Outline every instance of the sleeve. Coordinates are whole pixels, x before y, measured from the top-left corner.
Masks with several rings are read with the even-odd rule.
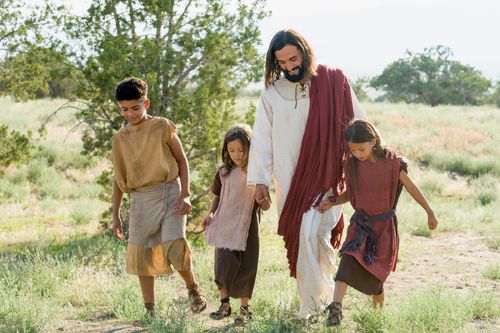
[[[119,140],[116,135],[112,139],[112,145],[111,158],[113,166],[114,177],[116,181],[118,186],[123,193],[128,193],[132,190],[128,188],[126,179],[127,179],[125,164],[123,160],[124,155],[121,149],[121,145],[119,144]]]
[[[263,184],[269,187],[272,182],[273,159],[272,140],[273,112],[271,104],[269,100],[268,92],[266,88],[261,91],[261,95],[258,108],[257,109],[250,148],[249,158],[247,172],[247,184],[250,185]]]
[[[400,172],[403,171],[406,173],[408,173],[408,163],[402,158],[400,159],[400,163],[399,170]]]
[[[216,173],[214,177],[213,182],[211,189],[212,193],[217,196],[220,196],[222,186],[221,177],[220,172],[221,174],[221,168],[219,168]]]
[[[353,109],[354,115],[354,119],[358,119],[367,120],[366,114],[364,113],[352,87],[351,88],[351,96]]]
[[[168,119],[164,118],[162,118],[163,130],[164,130],[166,143],[170,146],[173,138],[176,133],[177,125],[176,127],[175,123]]]

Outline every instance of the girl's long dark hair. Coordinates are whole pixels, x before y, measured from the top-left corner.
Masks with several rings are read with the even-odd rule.
[[[265,86],[268,87],[281,77],[282,70],[277,61],[275,54],[275,52],[282,49],[287,45],[294,45],[301,51],[303,58],[302,66],[304,67],[304,80],[307,81],[317,74],[316,69],[317,67],[315,57],[313,50],[306,39],[296,31],[292,29],[284,29],[277,32],[272,39],[268,49],[266,57],[265,80]]]
[[[345,134],[345,141],[348,143],[363,143],[372,141],[374,139],[376,140],[376,144],[373,148],[373,152],[377,158],[381,159],[385,159],[385,152],[382,144],[382,140],[380,135],[376,129],[372,124],[367,121],[363,120],[355,120],[350,123],[346,129]],[[354,156],[350,156],[347,162],[348,176],[347,181],[352,183],[355,188],[357,188],[356,166],[357,160]]]
[[[224,138],[222,150],[222,160],[224,168],[223,171],[223,176],[228,176],[235,167],[235,163],[231,160],[227,145],[231,142],[235,140],[239,140],[242,144],[246,154],[248,156],[250,146],[250,142],[252,134],[252,131],[249,125],[245,124],[237,124],[228,130]],[[246,172],[247,166],[247,161],[246,163],[240,167]]]

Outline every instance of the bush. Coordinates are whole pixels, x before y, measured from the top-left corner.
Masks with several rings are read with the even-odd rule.
[[[31,141],[31,131],[26,136],[15,130],[8,132],[8,126],[4,125],[0,125],[0,168],[6,167],[14,163],[25,161],[31,156],[31,152],[33,148],[33,145]]]
[[[474,295],[471,299],[471,308],[472,316],[474,320],[494,319],[500,317],[500,306],[498,298],[492,293],[479,293]]]
[[[27,177],[28,180],[32,183],[36,184],[39,180],[47,168],[47,161],[44,159],[34,159],[28,164]]]
[[[485,206],[496,201],[496,198],[498,194],[497,188],[498,178],[491,175],[483,175],[471,181],[471,185],[475,190],[476,195],[477,199],[482,206]]]
[[[12,199],[16,202],[21,202],[25,200],[29,196],[30,192],[30,188],[28,184],[12,181],[6,178],[0,178],[0,201],[7,199]]]
[[[482,272],[482,274],[483,276],[489,279],[494,280],[500,280],[500,265],[498,264],[494,264],[489,266]]]
[[[48,168],[44,170],[43,175],[40,175],[36,182],[37,189],[40,196],[44,198],[62,198],[66,192],[62,185],[64,180],[62,176],[52,168]]]
[[[496,175],[500,175],[500,161],[493,157],[476,158],[463,154],[453,154],[446,152],[434,152],[423,154],[421,158],[421,162],[434,168],[456,174],[477,177],[487,174]]]
[[[78,225],[85,224],[89,223],[96,218],[97,214],[96,210],[93,206],[92,202],[87,201],[79,201],[72,207],[70,215],[71,219],[73,223]]]

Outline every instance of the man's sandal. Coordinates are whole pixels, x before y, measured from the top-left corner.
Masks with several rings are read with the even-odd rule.
[[[236,325],[240,325],[244,324],[247,320],[252,319],[252,312],[249,311],[249,305],[245,305],[247,306],[240,306],[240,311],[239,315],[235,318],[235,321],[234,321]]]
[[[201,290],[198,284],[196,284],[192,289],[188,289],[188,299],[189,297],[191,311],[195,313],[199,313],[205,310],[207,306],[207,302],[201,291]]]
[[[231,312],[230,301],[229,297],[225,297],[227,298],[221,299],[221,304],[218,310],[209,314],[209,318],[216,320],[220,320],[226,317],[230,316]],[[227,303],[227,307],[223,306]]]
[[[338,302],[333,302],[325,309],[329,311],[329,313],[326,321],[326,325],[327,327],[336,326],[340,325],[342,318],[343,320],[342,309],[342,304]]]

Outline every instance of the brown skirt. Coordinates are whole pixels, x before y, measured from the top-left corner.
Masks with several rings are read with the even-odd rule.
[[[215,251],[215,265],[214,267],[215,279],[218,289],[225,288],[228,292],[228,297],[241,298],[246,297],[251,298],[253,293],[257,272],[259,253],[259,231],[257,206],[255,203],[252,213],[252,217],[245,251],[234,251],[216,248]]]
[[[335,279],[335,281],[342,281],[348,284],[348,285],[361,292],[368,295],[380,295],[383,291],[383,282],[378,279],[359,264],[357,260],[353,257],[345,254],[346,255],[342,255]]]

